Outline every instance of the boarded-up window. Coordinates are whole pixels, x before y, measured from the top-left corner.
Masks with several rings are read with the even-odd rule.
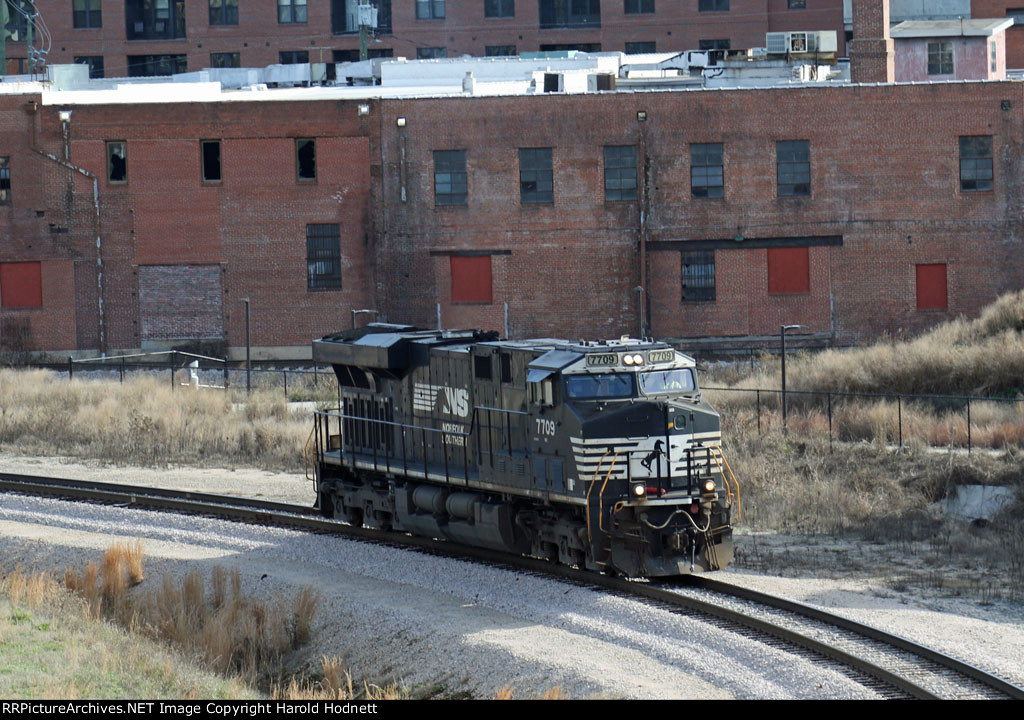
[[[139,302],[142,340],[218,339],[223,338],[223,328],[221,268],[215,265],[165,265],[161,266],[142,266],[138,268]]]
[[[768,287],[768,293],[806,293],[810,291],[809,270],[809,250],[805,247],[798,248],[768,248],[767,253]]]
[[[948,308],[947,293],[947,264],[924,264],[916,266],[917,306],[918,310],[929,310],[944,309]]]
[[[482,256],[454,256],[450,257],[451,281],[451,298],[453,303],[492,303],[492,285],[491,258],[488,254]]]
[[[20,262],[18,263],[0,263],[0,306],[7,308],[24,307],[42,307],[41,272],[41,262]]]

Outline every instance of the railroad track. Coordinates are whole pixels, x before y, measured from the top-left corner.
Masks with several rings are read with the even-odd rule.
[[[545,561],[403,534],[358,528],[321,518],[315,508],[241,497],[118,484],[0,473],[0,492],[15,492],[149,509],[211,515],[249,523],[263,523],[377,543],[451,557],[506,566],[522,572],[557,578],[582,587],[597,587],[622,596],[640,599],[673,612],[704,616],[724,628],[771,644],[801,654],[825,659],[850,676],[887,697],[931,699],[1024,699],[1024,688],[947,655],[908,640],[804,604],[754,591],[705,576],[692,576],[670,581],[632,581],[556,565]]]

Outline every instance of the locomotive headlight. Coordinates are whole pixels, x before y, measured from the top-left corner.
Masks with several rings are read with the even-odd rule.
[[[646,497],[646,488],[645,483],[641,482],[631,483],[630,491],[633,496],[638,497]]]
[[[634,356],[627,354],[623,356],[622,361],[624,365],[630,366],[634,364]]]
[[[714,481],[709,479],[705,482],[703,486],[706,493],[711,493],[715,491],[716,486]]]
[[[633,364],[636,365],[642,365],[644,362],[644,357],[640,354],[636,354],[632,356]]]

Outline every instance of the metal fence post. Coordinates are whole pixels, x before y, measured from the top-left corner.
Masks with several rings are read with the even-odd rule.
[[[967,399],[967,430],[968,452],[970,455],[972,448],[971,423],[971,401],[969,396]]]
[[[760,435],[762,431],[761,424],[761,410],[760,393],[760,389],[756,389],[756,399],[757,397],[756,405],[758,433]]]
[[[830,452],[832,448],[833,439],[832,422],[832,396],[831,392],[827,392],[828,410],[828,422],[829,430]]]
[[[68,364],[69,382],[73,377],[73,359],[70,355],[68,358]]]
[[[898,394],[897,398],[898,404],[898,417],[899,439],[899,447],[902,448],[902,396]]]

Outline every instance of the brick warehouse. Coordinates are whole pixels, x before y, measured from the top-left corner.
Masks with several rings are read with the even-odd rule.
[[[1022,287],[1020,154],[1023,99],[1018,81],[714,90],[622,92],[525,96],[345,99],[329,88],[263,93],[281,99],[122,103],[69,105],[66,95],[0,95],[0,162],[6,163],[6,199],[0,207],[0,317],[7,346],[88,354],[201,339],[225,342],[237,356],[244,345],[244,297],[251,299],[254,343],[265,357],[308,354],[309,339],[348,326],[352,309],[377,308],[385,319],[434,326],[439,302],[444,325],[502,329],[507,301],[511,336],[560,335],[602,338],[637,331],[641,296],[646,325],[656,337],[749,339],[777,333],[780,323],[799,323],[830,343],[855,343],[888,332],[919,329],[961,313],[972,315],[1001,292]],[[312,139],[313,165],[304,167],[302,157]],[[123,169],[111,159],[124,152]]]
[[[728,46],[734,48],[763,46],[766,31],[835,30],[839,36],[840,52],[844,52],[842,0],[572,0],[370,0],[379,8],[377,36],[369,43],[370,57],[455,57],[465,54],[478,56],[574,48],[592,51],[666,51]],[[53,38],[48,59],[50,63],[88,62],[101,77],[164,74],[219,66],[254,67],[280,62],[338,62],[358,59],[359,39],[354,0],[134,0],[35,0],[35,5]],[[8,43],[8,73],[27,72],[24,41]]]

